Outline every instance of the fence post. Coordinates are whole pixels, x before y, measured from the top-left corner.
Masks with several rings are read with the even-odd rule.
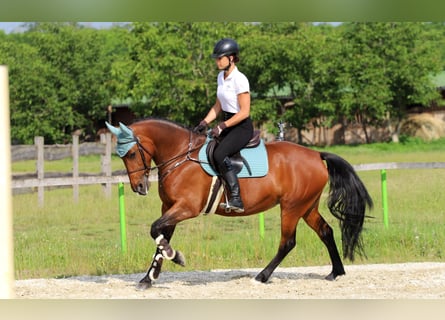
[[[79,137],[78,135],[74,135],[72,136],[73,140],[72,151],[73,166],[73,170],[72,174],[73,178],[73,201],[77,203],[79,198],[79,186],[78,182],[79,172]]]
[[[381,173],[381,184],[382,200],[383,214],[383,218],[384,226],[387,227],[389,226],[388,210],[388,206],[387,187],[387,181],[386,170],[382,168]]]
[[[9,87],[8,67],[0,65],[0,131],[1,129],[0,140],[0,201],[2,209],[0,211],[0,299],[9,298],[14,298],[14,275],[13,244],[13,229],[12,206],[11,171],[11,156],[10,133]]]
[[[34,139],[35,144],[37,149],[37,160],[36,164],[37,178],[42,184],[38,186],[38,200],[39,206],[43,206],[44,204],[44,185],[43,187],[44,177],[44,138],[40,136],[36,136]]]
[[[111,177],[112,175],[111,160],[111,148],[112,150],[111,141],[111,133],[106,133],[108,134],[101,134],[100,139],[101,143],[105,144],[105,153],[101,156],[102,168],[102,174],[103,174],[107,177]],[[106,196],[109,197],[111,196],[111,188],[112,184],[110,183],[105,183],[104,187],[104,191]]]

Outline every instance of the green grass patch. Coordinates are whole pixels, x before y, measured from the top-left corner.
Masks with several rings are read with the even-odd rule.
[[[39,208],[37,194],[15,195],[13,200],[15,265],[17,279],[41,277],[63,277],[87,274],[95,275],[123,273],[145,272],[155,249],[154,241],[149,236],[151,223],[160,216],[161,203],[157,194],[157,186],[154,182],[147,197],[142,197],[132,193],[127,184],[125,188],[128,251],[123,255],[120,246],[118,191],[115,185],[112,198],[105,197],[101,185],[80,187],[79,203],[74,203],[71,189],[58,189],[45,192],[45,205]],[[358,258],[355,263],[390,263],[424,261],[443,261],[445,244],[445,198],[443,194],[444,169],[417,169],[413,170],[387,170],[389,213],[389,229],[383,225],[380,183],[380,173],[376,171],[359,172],[375,203],[375,208],[370,214],[374,217],[366,220],[363,235],[367,258]],[[183,268],[168,262],[164,263],[163,270],[178,271],[229,268],[263,268],[275,256],[280,238],[280,226],[279,207],[265,212],[265,239],[260,238],[258,227],[258,215],[236,218],[221,217],[215,215],[201,216],[178,225],[171,243],[174,248],[184,253],[187,267]],[[445,141],[421,144],[416,141],[398,145],[388,144],[331,147],[323,149],[341,155],[352,163],[445,161]],[[297,230],[297,246],[280,265],[285,267],[331,264],[326,249],[313,231],[301,221]],[[324,202],[320,205],[322,214],[334,229],[337,246],[341,252],[341,239],[337,221],[328,211]],[[96,157],[82,158],[85,170],[100,171],[100,159]],[[47,163],[48,171],[61,171],[64,165],[69,166],[69,162]],[[118,157],[114,168],[123,169],[122,161]],[[16,165],[14,169],[31,170],[25,166]]]

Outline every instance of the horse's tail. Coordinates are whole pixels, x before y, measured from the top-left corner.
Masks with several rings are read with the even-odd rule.
[[[320,152],[321,158],[326,161],[330,182],[330,186],[327,205],[332,214],[339,219],[342,236],[342,245],[344,258],[349,258],[352,262],[354,259],[354,251],[364,256],[364,250],[361,235],[365,216],[366,206],[370,209],[373,207],[373,202],[365,186],[356,173],[353,167],[344,159],[336,155],[325,152]]]

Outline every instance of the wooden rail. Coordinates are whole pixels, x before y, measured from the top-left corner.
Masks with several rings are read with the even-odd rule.
[[[96,176],[81,176],[76,178],[70,177],[44,178],[43,179],[35,178],[15,180],[12,181],[12,189],[27,188],[43,187],[66,186],[82,185],[97,184],[115,184],[121,182],[126,183],[130,182],[127,175],[109,176],[94,175]]]
[[[445,168],[445,162],[396,162],[398,163],[392,162],[387,163],[374,163],[366,164],[352,165],[356,171],[364,171],[381,170],[386,169],[384,170],[393,169],[430,169]]]
[[[125,171],[112,173],[111,158],[113,145],[110,133],[101,135],[100,143],[87,143],[79,144],[79,136],[73,136],[73,141],[72,145],[65,145],[45,146],[43,137],[35,137],[35,144],[32,146],[12,146],[12,153],[14,156],[12,161],[27,160],[36,159],[36,173],[25,177],[16,175],[12,178],[11,185],[11,189],[37,188],[39,201],[39,205],[44,205],[44,189],[47,187],[72,186],[73,190],[73,200],[77,203],[79,195],[79,185],[86,185],[102,184],[107,197],[111,196],[111,188],[113,184],[124,183],[128,183],[129,179]],[[101,157],[101,173],[95,175],[89,174],[83,174],[79,172],[79,156],[89,154],[99,154]],[[52,176],[53,174],[44,172],[44,161],[63,159],[64,158],[71,157],[73,161],[72,173],[60,174],[56,177]],[[151,182],[157,180],[157,173],[154,169],[149,178]]]

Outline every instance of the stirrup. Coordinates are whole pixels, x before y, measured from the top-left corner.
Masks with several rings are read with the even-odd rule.
[[[220,204],[220,207],[225,210],[226,213],[229,213],[233,211],[237,213],[241,213],[244,212],[244,208],[243,207],[233,206],[230,205],[230,201],[227,196],[227,194],[225,194],[225,202]],[[240,201],[242,205],[242,201],[240,199]]]
[[[220,208],[224,209],[226,213],[229,213],[233,211],[237,213],[241,213],[244,212],[244,208],[242,208],[234,206],[230,206],[230,203],[228,202],[224,203],[222,203],[220,204]]]

